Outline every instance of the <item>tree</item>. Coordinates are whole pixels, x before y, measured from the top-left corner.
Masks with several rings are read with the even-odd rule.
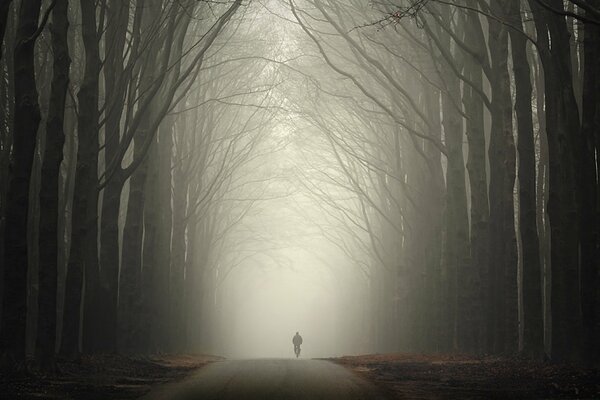
[[[52,100],[49,109],[46,124],[46,135],[44,157],[42,169],[40,196],[40,228],[39,241],[40,255],[39,274],[38,317],[36,345],[36,357],[42,369],[47,370],[53,370],[56,336],[58,259],[59,237],[58,220],[60,215],[59,208],[59,184],[60,166],[63,159],[63,146],[65,141],[64,126],[65,103],[69,81],[70,58],[67,41],[68,27],[68,0],[58,0],[52,12],[52,25],[53,71],[52,86],[50,96]]]
[[[548,209],[551,237],[551,261],[552,281],[551,302],[552,324],[552,346],[551,357],[558,361],[576,361],[581,359],[581,339],[582,321],[580,305],[579,279],[578,230],[579,207],[576,172],[575,143],[580,134],[579,115],[570,79],[561,79],[572,75],[569,59],[562,59],[569,53],[568,32],[564,18],[545,9],[533,0],[530,4],[536,25],[538,49],[544,70],[545,98],[549,159],[549,192]],[[558,9],[562,9],[562,4],[553,1],[548,3]]]
[[[77,161],[73,205],[71,245],[65,290],[65,308],[63,316],[63,328],[60,352],[63,356],[74,357],[79,354],[79,341],[81,325],[81,307],[84,284],[86,297],[94,298],[97,294],[94,283],[98,275],[97,241],[98,205],[96,184],[97,180],[99,133],[98,116],[99,78],[100,66],[98,36],[95,7],[91,2],[83,0],[80,2],[82,23],[82,35],[85,52],[85,68],[78,96],[77,136],[78,140]],[[96,310],[90,308],[90,302],[85,304],[83,316],[84,320],[92,317],[89,313]],[[90,344],[84,338],[84,349]]]
[[[0,6],[0,43],[2,43],[4,38],[10,8],[12,1],[13,0],[5,0]],[[2,47],[0,44],[0,59],[2,59]]]
[[[48,17],[50,9],[45,14],[41,25],[37,25],[42,4],[34,0],[25,0],[20,3],[17,27],[16,44],[14,50],[14,103],[13,132],[17,133],[13,139],[13,150],[11,156],[7,202],[5,210],[6,224],[4,235],[4,251],[2,267],[4,271],[3,281],[4,285],[2,307],[2,328],[0,333],[2,357],[2,364],[8,369],[23,363],[25,359],[27,275],[28,261],[27,228],[29,201],[29,187],[37,136],[37,131],[40,121],[40,112],[35,78],[34,51],[35,43]]]
[[[511,0],[506,3],[507,9],[505,18],[518,29],[509,29],[512,56],[513,60],[513,67],[515,83],[515,108],[517,120],[518,144],[518,151],[519,223],[521,239],[523,274],[522,290],[523,296],[523,352],[533,358],[539,359],[543,356],[544,348],[541,266],[540,249],[537,224],[536,203],[535,150],[533,124],[531,72],[527,55],[527,39],[525,35],[517,30],[523,27],[520,2]]]

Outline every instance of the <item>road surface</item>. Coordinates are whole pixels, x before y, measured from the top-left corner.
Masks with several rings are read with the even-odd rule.
[[[213,363],[201,369],[182,382],[166,385],[144,397],[143,400],[223,400],[234,399],[238,400],[301,399],[334,399],[355,400],[362,399],[377,400],[386,398],[373,385],[344,368],[331,362],[320,360],[274,359],[259,359],[255,360],[228,360]]]

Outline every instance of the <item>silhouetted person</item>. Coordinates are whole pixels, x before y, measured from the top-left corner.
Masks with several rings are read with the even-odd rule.
[[[294,351],[296,355],[297,359],[300,354],[301,348],[300,350],[300,346],[303,342],[303,341],[302,337],[299,334],[299,332],[296,332],[295,336],[294,336],[292,341],[294,346]]]

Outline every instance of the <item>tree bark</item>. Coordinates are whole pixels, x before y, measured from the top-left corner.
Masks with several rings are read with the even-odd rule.
[[[543,69],[541,65],[538,61],[537,55],[530,50],[531,61],[535,65],[534,72],[536,107],[537,115],[536,115],[539,126],[538,142],[539,150],[539,159],[537,167],[537,219],[538,235],[540,243],[540,254],[542,270],[542,279],[544,338],[544,352],[549,355],[550,347],[550,327],[551,323],[550,300],[550,283],[551,279],[550,244],[549,224],[547,211],[548,189],[549,184],[548,173],[549,168],[547,134],[546,135],[545,93],[543,73]]]
[[[13,135],[12,129],[14,126],[14,79],[10,78],[14,76],[14,55],[12,51],[6,51],[6,57],[0,60],[0,64],[4,70],[2,72],[4,80],[2,84],[2,92],[5,103],[2,107],[2,124],[0,129],[2,150],[0,153],[0,279],[3,279],[4,273],[4,253],[6,218],[6,205],[8,196],[11,154]],[[8,33],[4,38],[6,47],[14,48],[16,32],[15,26],[17,22],[17,7],[12,7],[9,11],[7,22]],[[3,285],[0,285],[0,318],[2,318],[2,313]]]
[[[466,313],[472,313],[474,322],[470,332],[463,338],[462,349],[471,352],[480,352],[483,348],[483,311],[486,303],[479,300],[485,297],[484,280],[486,267],[488,263],[489,242],[488,237],[489,211],[486,148],[486,143],[484,127],[484,103],[479,93],[483,93],[483,72],[481,64],[471,56],[465,54],[465,75],[477,89],[473,89],[470,85],[463,85],[463,102],[465,113],[470,117],[466,119],[466,135],[468,142],[468,157],[466,165],[470,184],[470,226],[471,264],[470,271],[474,285],[480,288],[473,298],[467,298],[461,310]],[[465,18],[465,44],[478,52],[486,51],[482,30],[478,15],[470,11]]]
[[[517,120],[519,169],[519,224],[521,237],[523,274],[522,280],[523,316],[523,351],[526,355],[536,359],[541,359],[544,351],[543,340],[543,330],[542,279],[540,260],[540,250],[537,226],[536,201],[535,150],[533,124],[531,72],[527,56],[527,40],[525,36],[516,30],[510,29],[510,36],[515,84],[515,108]],[[520,30],[523,26],[519,0],[508,0],[507,19]]]
[[[29,207],[29,189],[38,128],[40,121],[40,113],[35,76],[34,51],[41,4],[38,0],[22,0],[18,17],[16,43],[14,50],[14,91],[13,150],[10,164],[9,185],[6,208],[6,224],[4,238],[4,255],[3,260],[4,280],[1,340],[2,364],[9,369],[25,362],[27,298],[27,283],[28,257],[27,230]]]
[[[100,58],[99,39],[99,31],[104,28],[97,27],[95,3],[85,0],[81,0],[82,28],[82,34],[86,55],[85,71],[82,86],[79,93],[79,117],[78,128],[80,133],[85,132],[86,151],[89,155],[89,166],[88,175],[86,180],[88,197],[85,219],[86,227],[84,246],[84,273],[85,294],[82,327],[82,350],[87,353],[93,353],[99,350],[100,335],[101,331],[98,316],[101,311],[101,305],[103,301],[99,296],[99,288],[98,229],[98,210],[99,192],[97,188],[98,176],[99,132],[99,81],[102,62]]]
[[[199,276],[200,270],[198,248],[197,250],[198,226],[197,217],[188,215],[187,231],[189,235],[187,239],[189,244],[186,249],[184,294],[182,335],[183,337],[183,350],[187,352],[191,351],[192,347],[192,339],[194,336],[191,331],[194,325],[195,312],[197,308],[201,296],[197,293],[199,285]]]
[[[68,18],[68,0],[58,0],[52,12],[52,47],[54,56],[52,85],[50,93],[50,100],[46,128],[45,148],[41,174],[39,238],[39,282],[37,336],[36,341],[36,358],[42,370],[55,370],[54,360],[56,336],[58,255],[59,239],[58,221],[59,217],[59,186],[60,168],[63,158],[63,148],[65,140],[64,127],[65,102],[69,81],[70,60],[67,39],[69,23]]]
[[[426,248],[427,281],[430,309],[429,320],[426,321],[429,338],[427,342],[431,351],[441,351],[442,319],[441,309],[443,300],[440,295],[441,281],[442,240],[444,225],[444,204],[445,196],[444,178],[440,150],[430,142],[425,142],[425,152],[430,156],[431,174],[428,180],[428,193],[425,197],[429,204],[429,208],[432,213],[431,219],[433,223],[428,226],[430,241],[430,246]],[[433,138],[441,140],[440,93],[435,89],[425,90],[424,98],[426,103],[426,108],[432,130],[430,134]]]
[[[100,350],[106,352],[117,352],[118,310],[118,287],[120,260],[119,231],[119,217],[121,202],[121,195],[124,184],[124,178],[118,172],[107,184],[102,193],[102,216],[100,224],[100,296],[104,299],[103,304],[104,312],[98,317],[102,320],[99,326],[101,333]],[[124,79],[124,52],[129,16],[129,1],[121,0],[111,0],[108,5],[104,72],[106,85],[107,112],[105,129],[104,166],[110,165],[117,153],[120,145],[121,122],[125,101],[126,85]]]
[[[145,187],[145,195],[143,221],[144,227],[143,250],[143,266],[141,280],[141,312],[140,330],[147,333],[142,340],[141,347],[144,352],[158,348],[156,341],[156,328],[160,323],[156,317],[159,317],[158,310],[160,302],[168,301],[168,298],[158,297],[161,293],[157,289],[159,269],[165,267],[158,263],[157,245],[158,231],[160,227],[160,220],[159,197],[160,191],[159,182],[159,143],[155,140],[150,149],[148,155],[147,181]]]
[[[172,190],[173,186],[172,177],[173,128],[174,118],[168,115],[159,128],[159,156],[158,187],[160,191],[158,195],[159,227],[157,234],[156,255],[158,266],[156,277],[154,284],[156,296],[158,303],[156,310],[157,316],[157,325],[155,329],[155,343],[159,346],[157,350],[164,351],[168,349],[170,332],[169,327],[170,303],[170,288],[171,242],[173,221],[172,200]]]
[[[546,10],[535,1],[531,0],[530,3],[536,25],[538,49],[544,69],[546,126],[548,141],[549,165],[549,189],[548,210],[551,240],[551,307],[552,319],[551,358],[556,361],[569,361],[576,362],[581,360],[582,326],[579,263],[579,202],[577,169],[576,137],[580,134],[579,115],[571,82],[570,48],[568,31],[563,17]],[[548,4],[556,9],[563,9],[561,0],[552,0]]]
[[[148,165],[148,158],[138,167],[130,179],[129,186],[129,196],[127,204],[127,212],[123,234],[123,242],[122,263],[120,275],[119,304],[120,348],[123,353],[137,353],[141,350],[139,338],[141,334],[141,319],[142,305],[141,301],[142,291],[142,258],[144,227],[143,220],[145,200],[144,196]],[[134,156],[138,157],[145,139],[149,132],[142,132],[145,127],[143,123],[134,141]]]
[[[97,179],[99,135],[98,120],[99,114],[98,105],[100,64],[96,23],[95,5],[87,0],[81,0],[82,26],[82,33],[85,52],[85,70],[78,96],[78,145],[72,223],[71,249],[65,289],[65,307],[63,321],[63,334],[60,353],[65,356],[71,358],[79,354],[79,336],[83,324],[83,347],[86,352],[92,352],[95,347],[94,342],[93,319],[97,317],[97,287],[98,279],[97,228],[98,200]],[[84,270],[85,272],[85,300],[83,316],[84,320],[81,325],[81,313]]]
[[[598,167],[600,167],[600,161],[597,156],[600,145],[600,77],[598,73],[598,66],[600,62],[600,28],[596,25],[590,23],[584,25],[584,31],[582,125],[582,145],[581,154],[584,158],[584,162],[580,185],[583,190],[581,209],[581,299],[583,326],[584,361],[588,364],[600,363],[600,346],[597,342],[600,335],[600,238],[600,208]],[[596,6],[600,2],[595,1]]]
[[[468,231],[468,217],[466,193],[465,168],[463,149],[463,128],[462,119],[457,108],[457,102],[460,98],[460,81],[451,68],[444,62],[442,68],[446,91],[442,95],[442,123],[447,151],[446,190],[446,214],[445,275],[442,281],[446,286],[445,302],[446,306],[444,313],[446,320],[445,328],[447,337],[444,346],[445,350],[456,349],[458,345],[457,334],[466,334],[465,330],[469,329],[471,321],[465,320],[474,315],[459,317],[459,305],[464,305],[471,293],[473,283],[470,279],[469,269],[471,265],[468,261],[469,254]],[[469,286],[459,296],[458,289],[458,278],[468,280],[461,283]]]
[[[492,307],[489,311],[493,323],[487,330],[494,336],[489,339],[495,353],[515,353],[518,348],[518,298],[517,275],[517,250],[514,220],[514,197],[513,192],[516,173],[516,158],[512,124],[512,110],[508,64],[508,28],[489,17],[489,33],[492,74],[492,121],[489,151],[490,177],[489,197],[490,201],[490,258]],[[494,15],[501,15],[503,4],[492,0],[491,8]]]
[[[186,244],[186,224],[185,220],[187,209],[188,185],[181,161],[185,155],[186,146],[184,142],[185,138],[184,134],[186,127],[185,118],[181,118],[181,123],[177,126],[178,138],[176,146],[177,152],[177,164],[174,169],[173,178],[173,228],[171,260],[170,295],[170,311],[171,319],[170,328],[171,332],[170,339],[170,345],[171,351],[176,351],[181,350],[183,336],[181,330],[183,326],[184,312],[184,279]]]
[[[57,309],[57,337],[62,338],[62,324],[64,320],[66,279],[68,266],[71,241],[72,213],[73,208],[74,186],[77,165],[76,126],[77,117],[74,108],[74,102],[72,98],[67,97],[67,102],[65,118],[65,134],[66,146],[63,163],[62,162],[64,179],[60,200],[59,238],[60,238],[59,253],[58,288]],[[70,40],[69,45],[72,50],[75,47],[72,42],[73,35],[69,35]],[[73,75],[72,81],[78,80],[74,73]]]
[[[150,160],[146,153],[151,146],[146,149],[146,142],[150,141],[155,144],[154,122],[156,118],[155,113],[160,102],[158,92],[156,97],[151,97],[150,90],[156,78],[156,74],[162,73],[155,65],[154,59],[160,52],[160,44],[152,43],[142,59],[139,94],[141,103],[149,105],[143,111],[145,116],[136,129],[134,143],[134,160],[142,160],[129,179],[129,196],[127,202],[127,211],[123,234],[122,264],[120,273],[119,326],[121,350],[130,353],[137,353],[143,350],[138,336],[142,334],[143,290],[142,260],[144,241],[144,214],[146,186]],[[142,34],[154,28],[153,22],[160,14],[162,1],[152,0],[146,4],[146,8],[142,17]]]
[[[0,5],[0,60],[2,59],[3,53],[3,41],[6,29],[9,12],[12,0],[4,0]]]

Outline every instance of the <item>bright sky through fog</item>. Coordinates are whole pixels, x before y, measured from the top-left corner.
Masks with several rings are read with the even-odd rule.
[[[243,183],[239,190],[230,194],[230,198],[241,199],[250,194],[255,200],[247,214],[228,233],[219,256],[218,294],[211,300],[217,302],[212,326],[204,328],[212,331],[212,340],[209,351],[229,357],[293,357],[292,337],[298,330],[303,337],[302,357],[321,357],[366,352],[368,294],[367,279],[357,266],[358,251],[350,250],[352,257],[338,245],[356,233],[356,227],[347,221],[332,202],[354,208],[355,195],[331,183],[330,178],[342,174],[325,134],[289,109],[309,110],[304,106],[317,100],[305,76],[278,63],[266,64],[261,74],[268,78],[273,73],[278,84],[273,92],[283,110],[270,126],[259,130],[266,136],[255,151],[256,157],[237,173],[235,180]],[[289,8],[276,0],[270,0],[247,29],[257,31],[249,36],[270,51],[258,56],[311,68],[317,60],[299,47],[298,39],[307,39],[290,20]],[[328,203],[318,197],[321,189],[337,199]],[[274,14],[287,14],[284,19]]]
[[[293,175],[298,168],[306,169],[306,156],[296,144],[291,143],[278,152],[270,153],[254,173],[275,176],[269,182],[265,201],[261,201],[232,235],[242,258],[246,252],[250,255],[232,270],[223,284],[220,298],[223,302],[218,330],[222,336],[222,350],[226,357],[293,357],[292,337],[298,330],[303,337],[302,357],[323,357],[360,352],[361,321],[366,284],[358,270],[336,246],[322,234],[328,228],[328,217],[316,200],[309,196]],[[277,127],[274,136],[279,140],[283,128]],[[249,234],[253,240],[246,240]]]

